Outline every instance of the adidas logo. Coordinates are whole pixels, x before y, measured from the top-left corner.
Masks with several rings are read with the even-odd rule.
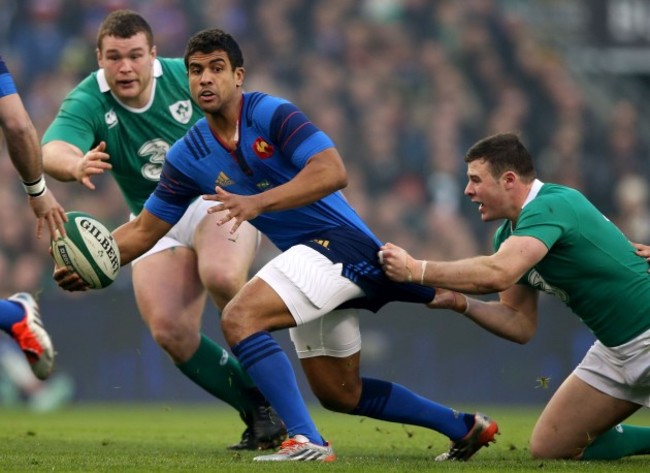
[[[229,186],[235,184],[235,182],[231,179],[230,179],[222,170],[215,181],[215,186],[224,187]]]

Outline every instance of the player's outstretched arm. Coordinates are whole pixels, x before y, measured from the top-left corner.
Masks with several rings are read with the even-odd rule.
[[[91,179],[93,177],[111,169],[112,165],[108,161],[110,157],[105,151],[106,143],[102,142],[96,147],[90,150],[85,154],[76,146],[61,140],[56,140],[46,143],[43,147],[43,164],[46,173],[58,180],[66,182],[75,180],[87,187],[89,189],[94,190],[95,186]]]
[[[122,225],[112,232],[114,238],[120,251],[120,260],[122,266],[129,263],[136,258],[140,256],[153,247],[157,241],[165,235],[172,227],[172,225],[160,219],[144,208],[138,217]]]
[[[0,98],[0,124],[4,133],[11,161],[21,177],[25,190],[28,195],[29,203],[37,219],[36,234],[37,238],[41,237],[44,224],[47,223],[51,236],[54,237],[57,228],[61,234],[65,234],[63,224],[67,219],[64,209],[57,201],[53,194],[47,190],[43,173],[42,156],[37,134],[33,124],[18,94],[10,94]]]

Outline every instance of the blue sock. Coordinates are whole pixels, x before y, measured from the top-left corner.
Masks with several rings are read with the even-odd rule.
[[[231,348],[233,353],[286,425],[290,437],[299,434],[304,436],[317,445],[324,445],[324,441],[312,420],[299,390],[293,369],[286,355],[281,348],[268,332],[258,332],[248,337]]]
[[[6,300],[0,300],[0,329],[10,334],[11,334],[11,327],[16,323],[22,320],[25,315],[25,310],[23,306],[16,302],[12,301]]]
[[[429,400],[418,395],[398,384],[370,378],[362,378],[362,389],[361,398],[357,407],[349,414],[365,416],[387,421],[421,426],[432,429],[454,440],[464,437],[475,423],[475,414],[460,413],[452,409]]]

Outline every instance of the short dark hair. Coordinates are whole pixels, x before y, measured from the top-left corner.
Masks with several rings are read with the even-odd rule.
[[[467,163],[480,159],[484,159],[490,166],[490,171],[493,177],[498,178],[505,172],[509,170],[514,171],[524,179],[532,181],[536,176],[533,160],[529,152],[515,133],[499,133],[482,139],[473,145],[466,153],[464,160]]]
[[[235,39],[229,34],[219,29],[207,29],[199,32],[192,36],[188,41],[184,55],[185,67],[189,68],[189,57],[196,52],[207,54],[216,51],[224,51],[227,55],[233,69],[244,66],[244,61],[243,55],[239,46]]]
[[[97,36],[97,48],[101,50],[103,38],[107,36],[112,36],[125,39],[130,38],[138,33],[143,32],[146,36],[149,47],[153,47],[154,43],[153,32],[147,21],[139,14],[134,11],[125,9],[121,10],[116,10],[108,14],[100,25]]]

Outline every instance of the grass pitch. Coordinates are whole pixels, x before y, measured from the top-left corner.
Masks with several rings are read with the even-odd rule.
[[[650,456],[641,456],[610,462],[539,461],[530,459],[527,446],[529,436],[540,408],[483,408],[499,422],[502,434],[490,448],[483,449],[470,461],[463,463],[436,463],[432,459],[449,446],[446,437],[428,430],[328,412],[316,407],[311,409],[319,429],[333,444],[338,460],[330,464],[311,463],[287,464],[252,463],[253,452],[237,453],[226,450],[227,445],[238,441],[243,427],[237,415],[231,410],[202,405],[76,405],[51,413],[36,413],[24,410],[0,410],[0,472],[52,471],[59,472],[173,472],[197,471],[224,472],[298,471],[305,472],[378,472],[448,471],[463,472],[545,471],[636,472],[650,470]],[[650,414],[644,412],[633,417],[630,423],[650,426]]]

